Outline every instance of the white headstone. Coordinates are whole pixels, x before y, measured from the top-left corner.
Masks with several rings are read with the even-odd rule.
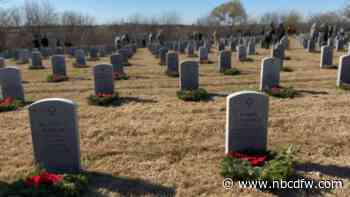
[[[51,172],[59,172],[63,173],[74,172],[78,172],[81,170],[80,157],[80,137],[77,119],[77,108],[76,104],[69,100],[56,98],[46,99],[35,102],[29,108],[29,113],[32,136],[34,155],[36,163]]]
[[[63,55],[53,55],[51,58],[52,70],[54,75],[56,75],[67,76],[66,69],[66,65],[65,56]]]
[[[7,67],[5,68],[1,68],[0,71],[0,85],[2,96],[2,98],[7,98],[9,97],[13,99],[18,100],[25,101],[24,90],[22,83],[22,81],[21,74],[19,69],[15,67]]]
[[[350,85],[350,55],[345,55],[340,57],[340,61],[338,70],[337,85],[338,87],[342,85],[342,84],[346,84]]]
[[[280,81],[281,60],[277,58],[267,57],[269,58],[264,58],[262,61],[261,69],[260,84],[260,91],[270,90],[273,86],[278,86]]]
[[[180,64],[180,89],[183,90],[197,90],[199,86],[199,69],[198,62],[194,61],[185,61]]]
[[[267,150],[267,138],[268,116],[269,101],[267,96],[261,93],[250,91],[243,91],[230,95],[227,99],[226,141],[226,146],[225,154],[232,152],[239,151],[244,151],[249,149],[260,150]]]
[[[112,65],[104,64],[99,64],[101,65],[96,65],[93,70],[95,86],[95,94],[113,94],[114,92],[114,84],[113,73],[113,69]]]

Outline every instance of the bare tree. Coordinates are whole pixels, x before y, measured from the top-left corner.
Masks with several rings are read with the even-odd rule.
[[[32,35],[36,34],[40,34],[43,27],[48,26],[57,25],[58,21],[58,15],[55,9],[52,5],[48,0],[35,1],[31,0],[32,1],[28,0],[25,2],[24,9],[24,22],[27,29],[29,31],[33,34]]]
[[[148,22],[147,17],[144,16],[138,13],[137,13],[135,14],[134,14],[128,17],[127,19],[127,23],[132,24],[138,25],[141,24],[147,24]]]
[[[295,27],[302,23],[304,19],[302,18],[304,18],[302,14],[301,14],[295,10],[292,10],[286,13],[287,14],[282,14],[282,20],[285,25]]]
[[[92,31],[92,27],[96,24],[96,22],[95,18],[89,15],[85,15],[81,13],[72,11],[64,11],[61,16],[61,20],[60,24],[62,25],[64,37],[66,42],[70,42],[71,43],[74,41],[76,45],[80,45],[85,42],[84,41],[88,39],[86,36],[90,34],[89,31]]]
[[[316,23],[321,23],[334,24],[338,24],[343,23],[343,18],[340,13],[339,15],[337,12],[325,12],[327,13],[322,13],[313,15],[309,17],[308,22],[309,24]]]
[[[264,14],[260,17],[259,23],[265,25],[271,24],[272,23],[276,24],[281,22],[282,21],[281,16],[278,12],[268,12]]]

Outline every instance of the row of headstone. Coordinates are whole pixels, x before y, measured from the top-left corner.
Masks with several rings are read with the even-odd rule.
[[[80,157],[80,148],[79,131],[77,119],[77,105],[71,101],[63,99],[44,99],[33,104],[29,107],[30,119],[34,151],[35,161],[49,171],[60,172],[76,172],[81,170]],[[251,149],[267,149],[268,97],[261,93],[244,91],[231,95],[227,99],[226,153]],[[98,65],[94,67],[95,94],[102,93],[110,94],[114,93],[114,83],[113,78],[114,64],[119,65],[122,59],[120,54],[116,54],[111,57],[112,65]],[[17,68],[7,67],[0,70],[0,82],[2,95],[24,100],[24,96],[20,73]],[[280,58],[269,57],[263,60],[261,68],[261,90],[274,86],[279,84],[279,75],[281,67]],[[192,61],[186,61],[180,64],[180,86],[181,90],[193,90],[198,89],[198,62]],[[342,56],[340,61],[337,84],[345,83],[350,84],[350,56]],[[220,51],[219,69],[231,67],[230,63],[231,53],[228,51]],[[174,52],[167,52],[167,58],[168,68],[174,69],[179,56]],[[57,55],[52,57],[52,64],[55,65],[59,64],[64,65],[64,55]]]
[[[42,57],[42,59],[47,59],[52,56],[55,55],[63,55],[67,54],[71,56],[69,57],[74,57],[75,53],[75,50],[79,48],[75,47],[54,47],[56,48],[48,47],[37,49],[38,48],[29,49],[9,49],[1,52],[0,56],[9,59],[13,58],[14,59],[19,63],[21,64],[28,63],[32,53],[35,52],[40,52]],[[90,47],[84,46],[79,47],[84,50],[85,55],[102,57],[106,57],[107,55],[111,55],[115,50],[115,48],[111,45],[103,45],[101,46],[94,46]],[[137,47],[136,44],[131,44],[127,46],[133,48]]]
[[[121,63],[121,55],[117,54],[111,57],[112,65],[98,65],[94,67],[95,89],[96,93],[114,93],[114,89],[113,72],[118,71],[123,73],[123,67]],[[10,98],[23,101],[25,100],[24,93],[20,71],[18,68],[12,67],[7,67],[5,68],[0,68],[0,80],[1,98],[6,98],[10,97]],[[55,55],[51,57],[52,65],[52,69],[53,75],[67,76],[66,69],[65,55]]]
[[[34,103],[29,108],[30,125],[33,145],[34,156],[35,162],[50,172],[56,172],[67,173],[78,172],[82,170],[81,162],[80,141],[80,136],[78,123],[77,106],[73,101],[57,98],[44,99]],[[268,119],[269,101],[267,96],[261,93],[248,91],[244,91],[230,95],[227,99],[226,143],[225,148],[226,153],[253,149],[258,150],[267,150]],[[97,68],[96,72],[101,72],[97,70],[102,70],[101,76],[105,77],[105,69],[111,71],[111,66],[102,66]],[[192,63],[186,62],[192,66]]]
[[[305,35],[300,35],[296,37],[298,41],[303,47],[303,48],[307,50],[307,52],[314,52],[316,51],[316,47],[319,46],[319,48],[321,51],[323,47],[326,46],[333,48],[335,47],[336,52],[343,51],[345,47],[345,39],[343,38],[332,37],[328,38],[327,42],[321,42],[320,38],[316,41],[306,37]]]
[[[56,98],[46,99],[36,102],[29,107],[29,114],[35,162],[50,172],[60,172],[64,173],[81,171],[80,135],[79,130],[77,114],[77,105],[73,102],[69,100]],[[227,115],[226,138],[226,153],[250,149],[267,150],[268,105],[268,97],[260,93],[254,92],[244,91],[230,95],[227,99]],[[111,72],[111,66],[102,66],[97,68],[96,72],[101,69],[104,74],[106,68]]]

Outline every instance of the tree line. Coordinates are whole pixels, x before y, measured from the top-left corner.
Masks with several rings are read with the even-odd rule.
[[[230,0],[214,8],[211,12],[204,16],[200,16],[192,25],[182,25],[183,21],[181,15],[175,11],[164,12],[158,16],[145,16],[141,14],[134,14],[126,18],[122,18],[102,24],[98,24],[94,16],[75,11],[70,11],[58,12],[56,8],[51,4],[49,0],[28,0],[20,7],[3,8],[1,5],[7,4],[6,0],[0,0],[0,46],[0,50],[16,47],[27,47],[31,44],[34,37],[43,35],[67,42],[74,42],[78,45],[85,44],[96,44],[114,40],[113,39],[116,35],[127,32],[142,34],[142,32],[154,32],[162,29],[174,37],[187,34],[191,31],[200,31],[206,34],[211,34],[215,29],[232,33],[236,31],[247,31],[258,32],[262,26],[266,26],[272,23],[284,23],[285,26],[292,26],[299,32],[307,32],[312,23],[319,22],[339,25],[347,29],[347,23],[350,19],[350,1],[343,9],[311,15],[307,17],[297,11],[293,10],[283,13],[275,11],[268,12],[258,17],[251,17],[240,0]]]

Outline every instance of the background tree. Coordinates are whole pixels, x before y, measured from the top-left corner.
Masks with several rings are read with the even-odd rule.
[[[341,15],[336,12],[325,12],[327,13],[323,13],[315,14],[309,17],[308,22],[310,24],[312,24],[316,22],[319,23],[336,24],[340,24],[344,22],[343,19],[344,19]]]
[[[93,17],[89,15],[85,15],[81,13],[73,11],[66,11],[62,13],[61,18],[61,23],[60,23],[62,27],[63,35],[65,42],[71,43],[77,45],[82,45],[85,41],[89,39],[90,35],[94,34],[93,33],[93,28],[96,24],[96,19]]]
[[[287,13],[282,15],[281,19],[285,25],[286,26],[296,27],[303,22],[303,17],[300,13],[295,10],[292,10],[288,12]]]
[[[247,19],[247,14],[245,9],[240,1],[241,0],[232,0],[230,1],[222,4],[212,10],[211,15],[211,16],[216,18],[221,24],[225,25],[229,25],[233,26],[239,24],[245,23]]]
[[[263,25],[270,25],[272,23],[276,24],[280,23],[282,19],[281,20],[281,15],[277,12],[266,12],[268,13],[264,13],[260,18],[259,23]]]
[[[30,32],[32,39],[38,35],[42,35],[44,32],[41,30],[45,27],[58,25],[58,14],[55,9],[49,1],[47,0],[36,1],[32,0],[27,0],[24,5],[24,25],[27,32]]]

